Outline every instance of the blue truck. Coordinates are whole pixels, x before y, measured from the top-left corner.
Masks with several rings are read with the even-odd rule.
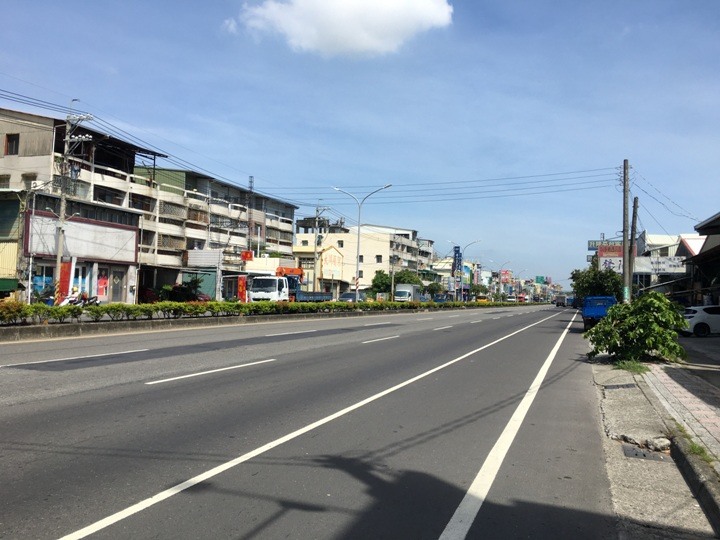
[[[584,330],[586,331],[594,326],[601,319],[607,315],[609,308],[617,303],[615,296],[590,296],[583,299],[582,308],[582,315]]]

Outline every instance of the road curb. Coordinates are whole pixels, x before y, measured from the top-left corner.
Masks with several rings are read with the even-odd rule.
[[[682,433],[673,433],[671,449],[671,455],[701,506],[716,535],[720,536],[720,482],[714,469],[699,456],[692,452],[689,442]]]

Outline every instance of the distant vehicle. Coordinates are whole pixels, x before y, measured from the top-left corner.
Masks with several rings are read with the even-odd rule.
[[[607,315],[609,308],[617,303],[615,296],[590,296],[583,299],[582,314],[584,329],[586,331],[595,325],[601,319]]]
[[[356,296],[355,291],[350,291],[343,293],[339,296],[338,301],[343,302],[355,302]],[[358,299],[360,303],[366,301],[366,295],[362,292],[358,292]]]
[[[437,293],[432,297],[432,301],[436,303],[443,303],[447,302],[452,301],[452,299],[448,294],[442,293]]]
[[[555,305],[558,307],[566,307],[567,305],[567,296],[565,295],[557,295],[555,301]]]
[[[476,296],[475,301],[479,303],[488,303],[489,301],[489,299],[487,295],[483,294],[480,294]]]
[[[420,301],[420,286],[411,284],[399,284],[395,286],[394,301],[399,302]]]
[[[506,299],[506,302],[511,303],[516,303],[517,301],[517,297],[514,295],[508,295]]]
[[[289,288],[289,301],[308,302],[318,302],[331,301],[333,296],[331,292],[314,291],[312,292],[302,290],[301,286],[304,282],[304,272],[303,268],[287,267],[280,267],[276,268],[276,276],[281,277],[287,277]]]
[[[278,267],[275,276],[258,276],[253,279],[248,290],[248,298],[250,302],[260,301],[315,302],[332,301],[332,293],[320,292],[310,292],[301,290],[304,274],[302,268]]]
[[[250,302],[265,301],[290,301],[289,291],[290,291],[287,277],[269,276],[258,276],[253,278],[248,290],[248,299]]]
[[[687,332],[693,333],[696,337],[706,337],[712,333],[720,333],[720,306],[692,306],[685,309],[684,316],[688,323]]]

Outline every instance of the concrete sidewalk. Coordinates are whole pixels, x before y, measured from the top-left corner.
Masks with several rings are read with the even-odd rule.
[[[716,535],[720,535],[720,335],[706,338],[680,337],[681,343],[688,353],[687,364],[650,364],[650,373],[635,375],[604,365],[596,365],[594,369],[595,381],[602,393],[602,410],[605,430],[610,439],[634,445],[662,460],[662,452],[670,449],[672,457],[703,510]],[[697,517],[690,514],[676,514],[671,520],[665,514],[671,507],[667,499],[675,494],[670,491],[655,494],[657,498],[644,508],[648,522],[663,526],[687,522],[697,523]],[[652,474],[642,471],[645,476],[638,476],[637,482],[652,481]],[[674,484],[673,480],[669,477],[659,481],[657,485]],[[667,503],[669,508],[658,508]],[[681,505],[688,506],[686,499]],[[654,512],[652,518],[647,512]]]

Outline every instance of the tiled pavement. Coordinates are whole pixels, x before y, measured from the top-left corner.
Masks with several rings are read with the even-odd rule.
[[[694,374],[692,369],[684,366],[674,365],[656,365],[651,365],[651,372],[645,375],[645,379],[656,394],[671,416],[692,436],[708,450],[715,457],[714,466],[720,475],[720,416],[720,389],[702,378]]]

